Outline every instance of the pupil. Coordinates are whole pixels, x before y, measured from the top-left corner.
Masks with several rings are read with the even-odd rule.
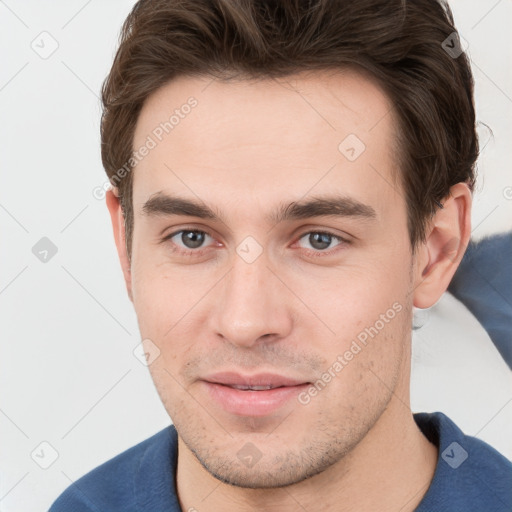
[[[204,241],[204,233],[192,231],[187,231],[182,233],[182,241],[186,247],[191,248],[196,248],[201,246]]]
[[[312,233],[309,237],[309,241],[312,247],[319,249],[325,249],[330,245],[331,241],[331,235],[324,233]]]

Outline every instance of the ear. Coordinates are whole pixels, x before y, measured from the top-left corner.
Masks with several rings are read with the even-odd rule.
[[[427,227],[426,240],[418,245],[415,261],[415,280],[413,296],[413,306],[420,308],[428,308],[435,304],[447,288],[463,256],[469,242],[471,231],[471,205],[472,201],[470,189],[465,183],[459,183],[451,187],[449,194],[443,202],[443,207],[439,209]]]
[[[116,246],[123,273],[126,286],[129,298],[133,302],[131,278],[131,265],[127,253],[124,218],[120,201],[116,189],[106,191],[106,204],[110,214]]]

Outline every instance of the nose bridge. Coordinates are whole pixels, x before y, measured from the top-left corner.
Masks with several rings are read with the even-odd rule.
[[[215,313],[213,317],[213,326],[217,334],[233,344],[249,346],[255,343],[264,336],[271,335],[277,338],[286,336],[292,327],[292,319],[283,290],[279,288],[278,283],[268,267],[268,263],[263,254],[254,261],[247,260],[236,254],[231,269],[224,279],[215,309]]]

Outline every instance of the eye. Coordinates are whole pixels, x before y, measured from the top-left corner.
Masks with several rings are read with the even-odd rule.
[[[322,252],[331,253],[325,249],[330,249],[342,244],[343,243],[349,243],[341,237],[328,232],[309,232],[302,235],[297,242],[303,248],[317,252]],[[332,242],[336,242],[334,246]]]
[[[207,239],[214,239],[204,231],[197,230],[185,229],[170,234],[165,237],[162,242],[169,240],[183,252],[199,252],[198,249],[202,249],[204,244]]]

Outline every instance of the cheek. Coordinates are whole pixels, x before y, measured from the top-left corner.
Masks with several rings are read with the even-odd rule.
[[[321,376],[302,398],[302,404],[307,404],[314,420],[317,424],[339,424],[341,429],[364,429],[373,423],[386,407],[394,393],[401,396],[399,389],[401,376],[406,369],[408,340],[407,332],[409,309],[400,307],[396,302],[395,307],[390,308],[384,320],[378,317],[377,321],[367,322],[364,328],[348,326],[346,330],[342,327],[336,340],[328,346],[324,345],[321,349],[327,356],[328,362]],[[343,423],[338,422],[340,417],[344,418]]]
[[[179,395],[179,386],[176,380],[182,385],[187,386],[180,374],[187,362],[205,350],[205,344],[197,340],[207,341],[207,334],[204,330],[209,310],[207,305],[211,299],[207,292],[213,289],[216,279],[210,274],[193,272],[189,269],[172,270],[168,267],[146,264],[143,268],[140,264],[132,277],[133,286],[134,306],[142,339],[149,339],[159,349],[159,356],[150,366],[150,371],[163,402],[172,393]],[[162,386],[169,388],[165,393]]]
[[[172,271],[163,265],[154,264],[150,259],[142,264],[139,258],[140,264],[135,265],[132,274],[132,286],[134,307],[139,321],[139,325],[142,335],[160,340],[167,337],[177,325],[187,321],[187,315],[201,299],[207,289],[211,286],[208,282],[188,270]]]
[[[177,372],[166,358],[162,355],[149,366],[150,374],[161,401],[166,411],[173,420],[183,414],[182,410],[186,411],[189,410],[192,402],[189,395],[184,389],[183,385],[178,378]],[[166,357],[170,356],[167,353]]]
[[[289,279],[293,279],[293,289],[316,315],[302,315],[302,323],[312,336],[315,351],[322,354],[327,360],[325,380],[334,374],[334,387],[340,386],[341,395],[348,390],[352,393],[362,393],[369,385],[372,390],[383,386],[379,379],[392,384],[405,353],[410,336],[412,297],[410,292],[411,288],[410,261],[403,254],[401,258],[364,261],[338,269],[330,269],[329,274],[315,270],[315,276],[302,272],[294,272],[295,277],[290,273]]]
[[[357,264],[347,265],[339,268],[307,270],[292,269],[285,278],[298,298],[302,300],[303,319],[309,324],[315,321],[325,335],[333,341],[337,339],[344,340],[356,337],[358,333],[372,326],[384,316],[382,321],[393,320],[398,309],[405,308],[410,298],[410,279],[409,270],[405,271],[403,266],[395,265],[391,268],[377,262],[361,262]],[[305,304],[314,315],[307,315],[304,309]]]

